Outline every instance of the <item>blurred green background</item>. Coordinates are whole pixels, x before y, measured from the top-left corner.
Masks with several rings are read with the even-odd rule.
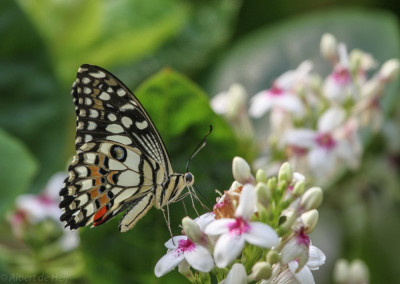
[[[54,172],[66,169],[68,161],[74,152],[75,118],[70,89],[78,68],[83,63],[99,65],[113,73],[135,92],[155,122],[168,149],[175,171],[183,171],[188,158],[212,123],[214,130],[207,147],[192,161],[191,170],[195,174],[197,187],[213,202],[215,198],[214,189],[227,190],[231,181],[231,159],[237,154],[251,160],[255,155],[236,141],[228,125],[209,108],[209,98],[236,82],[242,83],[251,95],[268,87],[272,80],[285,71],[294,68],[305,59],[314,60],[317,71],[327,75],[329,69],[319,56],[319,41],[323,33],[330,32],[351,49],[357,47],[373,54],[381,63],[390,58],[399,58],[399,9],[397,2],[388,0],[350,1],[242,1],[238,0],[182,1],[149,0],[83,1],[0,1],[0,180],[2,196],[0,200],[0,218],[5,219],[6,213],[13,208],[17,195],[28,192],[39,193]],[[367,146],[368,153],[359,172],[345,175],[328,193],[321,212],[320,227],[314,234],[315,244],[327,254],[327,264],[316,273],[317,283],[330,283],[333,262],[339,257],[361,257],[370,267],[371,283],[389,283],[400,278],[397,260],[400,255],[398,149],[389,147],[385,137],[377,135]],[[82,228],[80,250],[83,260],[83,272],[70,282],[84,283],[185,283],[185,279],[175,271],[158,280],[152,273],[156,262],[165,253],[164,242],[170,238],[161,213],[154,209],[131,231],[121,235],[117,229],[118,219],[96,229]],[[398,108],[398,84],[392,84],[383,103],[388,117],[394,117]],[[185,213],[180,203],[171,207],[173,233],[179,234],[178,224]],[[0,258],[0,273],[13,273],[6,261]],[[388,170],[388,158],[393,162]]]

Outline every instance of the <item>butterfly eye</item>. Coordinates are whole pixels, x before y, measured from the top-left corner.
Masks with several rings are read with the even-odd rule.
[[[186,173],[185,176],[185,181],[188,186],[191,186],[193,184],[194,180],[194,178],[192,174],[190,173]]]
[[[111,156],[116,159],[120,161],[125,161],[127,153],[126,154],[126,149],[120,146],[115,145],[111,147],[110,152]]]

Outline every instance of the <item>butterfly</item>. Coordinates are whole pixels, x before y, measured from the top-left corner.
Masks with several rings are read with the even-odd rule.
[[[153,206],[159,209],[177,200],[184,188],[193,186],[194,177],[190,172],[182,173],[177,173],[173,171],[168,153],[160,135],[150,117],[134,94],[118,79],[109,72],[98,66],[84,64],[78,69],[77,78],[72,87],[72,94],[77,118],[75,147],[76,153],[68,169],[69,175],[66,179],[60,192],[60,206],[62,213],[60,220],[72,230],[89,225],[96,226],[103,224],[121,212],[126,210],[119,224],[119,231],[125,232],[131,229]]]

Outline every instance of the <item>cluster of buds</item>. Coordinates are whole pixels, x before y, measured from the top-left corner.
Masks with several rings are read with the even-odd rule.
[[[321,250],[311,244],[309,236],[316,226],[318,219],[318,213],[317,208],[322,204],[323,194],[321,188],[313,187],[306,190],[305,180],[304,176],[293,171],[288,163],[284,163],[279,170],[278,177],[267,178],[266,173],[262,170],[258,170],[254,178],[247,162],[239,157],[234,157],[232,169],[235,182],[217,200],[212,212],[206,213],[193,220],[186,216],[182,221],[183,235],[174,237],[164,244],[169,251],[156,263],[155,274],[159,277],[169,272],[178,266],[179,272],[189,279],[192,283],[211,283],[211,274],[221,283],[245,283],[253,281],[263,281],[263,283],[286,283],[290,280],[302,283],[313,283],[314,279],[310,271],[319,268],[325,261],[325,256]]]
[[[344,166],[351,170],[359,167],[363,151],[360,137],[360,129],[368,127],[375,131],[379,130],[383,120],[383,114],[379,103],[384,93],[386,85],[397,77],[399,70],[399,60],[393,59],[387,61],[370,77],[366,76],[370,71],[376,68],[378,64],[372,56],[358,49],[354,49],[349,53],[344,43],[338,43],[335,37],[330,34],[324,34],[321,40],[320,49],[322,56],[328,60],[332,67],[331,73],[325,77],[313,72],[313,63],[309,61],[304,61],[294,70],[287,71],[274,80],[271,87],[256,94],[250,100],[248,111],[242,110],[248,104],[242,99],[237,99],[245,96],[244,88],[235,87],[227,92],[216,95],[211,101],[211,105],[217,113],[225,115],[231,124],[236,122],[237,126],[248,124],[248,118],[243,118],[245,114],[254,119],[261,119],[267,112],[271,115],[267,127],[262,127],[263,131],[269,130],[267,140],[263,139],[260,143],[261,156],[257,165],[264,168],[269,172],[273,171],[274,165],[279,164],[284,160],[288,160],[295,169],[300,169],[318,180],[324,180],[334,175]],[[241,110],[233,119],[230,109]],[[258,133],[257,137],[265,137],[265,134]],[[238,95],[239,90],[243,90],[243,95]]]
[[[78,231],[67,230],[59,219],[61,212],[59,205],[59,191],[65,179],[68,175],[63,171],[52,176],[43,190],[38,194],[23,194],[17,197],[14,210],[8,214],[9,227],[10,232],[2,232],[5,234],[9,234],[13,236],[7,244],[0,243],[0,249],[3,251],[2,260],[11,267],[23,275],[44,274],[51,275],[56,272],[65,273],[65,266],[69,267],[69,277],[74,278],[79,277],[82,270],[83,261],[80,255],[76,249],[80,242]],[[32,257],[34,255],[39,257]]]

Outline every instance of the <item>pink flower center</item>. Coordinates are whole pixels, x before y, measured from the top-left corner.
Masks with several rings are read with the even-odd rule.
[[[336,141],[335,141],[330,133],[320,133],[322,134],[318,134],[316,138],[316,142],[319,146],[329,150],[335,147],[336,145]]]
[[[306,245],[304,246],[309,247],[310,243],[310,239],[306,233],[305,234],[304,228],[303,226],[300,230],[298,235],[296,239],[297,243],[299,244]]]
[[[337,84],[341,85],[345,85],[351,82],[351,77],[348,69],[344,67],[341,66],[341,67],[336,68],[332,74],[333,79],[335,80]]]
[[[55,202],[54,200],[49,197],[45,195],[38,195],[37,197],[40,203],[44,206],[50,206],[54,204]]]
[[[236,235],[240,235],[250,230],[250,226],[247,221],[243,220],[240,216],[239,218],[236,218],[235,221],[228,224],[229,232]]]
[[[282,89],[275,85],[273,85],[272,88],[267,91],[267,94],[273,96],[279,96],[283,94],[285,92]]]
[[[179,240],[178,245],[178,247],[176,251],[179,254],[183,253],[187,251],[191,251],[194,250],[195,246],[195,244],[188,238],[186,239]]]

